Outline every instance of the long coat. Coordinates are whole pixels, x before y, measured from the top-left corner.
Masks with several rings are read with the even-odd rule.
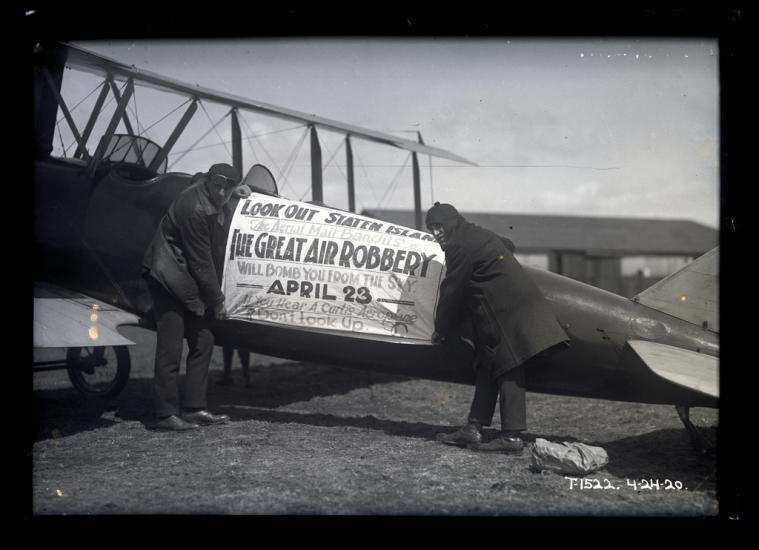
[[[224,219],[219,217],[219,211],[210,201],[202,178],[189,187],[174,201],[166,215],[160,222],[153,240],[143,258],[143,276],[152,276],[191,311],[202,317],[207,307],[211,308],[224,301],[216,265],[214,247],[214,236],[218,231],[217,226],[223,225]]]
[[[459,222],[447,237],[445,252],[447,271],[441,286],[435,321],[436,332],[447,336],[456,331],[464,316],[468,315],[473,325],[476,346],[481,359],[493,360],[493,376],[497,377],[550,347],[570,339],[559,323],[546,299],[512,254],[513,246],[492,232],[460,218]]]

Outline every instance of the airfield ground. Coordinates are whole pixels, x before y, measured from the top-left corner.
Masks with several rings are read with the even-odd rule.
[[[673,407],[528,394],[528,439],[539,437],[554,441],[579,441],[605,448],[610,458],[609,466],[587,477],[592,485],[613,485],[617,489],[580,489],[562,475],[531,473],[529,451],[518,457],[480,453],[439,444],[434,434],[457,425],[466,417],[473,387],[405,378],[306,363],[272,363],[267,357],[251,368],[253,387],[244,389],[236,357],[234,387],[209,384],[210,409],[231,415],[230,423],[184,433],[150,432],[154,334],[134,328],[124,333],[139,344],[132,347],[132,377],[123,393],[109,403],[92,403],[75,392],[64,371],[35,374],[35,428],[33,448],[33,514],[316,514],[451,515],[712,516],[718,514],[716,459],[695,453]],[[716,436],[717,410],[693,409],[692,418],[713,440]],[[221,370],[221,349],[216,348],[210,379],[215,380]],[[660,488],[641,489],[641,479],[659,481]],[[682,483],[683,490],[665,489],[666,481]]]

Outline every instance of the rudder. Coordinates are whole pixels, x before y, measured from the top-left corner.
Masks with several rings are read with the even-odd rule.
[[[635,296],[633,300],[643,305],[705,328],[714,332],[719,332],[719,247],[716,247],[680,270],[657,283]]]

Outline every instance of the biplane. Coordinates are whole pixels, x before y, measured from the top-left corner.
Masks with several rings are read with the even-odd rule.
[[[41,369],[66,368],[76,389],[91,395],[114,396],[129,378],[129,341],[117,331],[121,325],[152,327],[150,297],[141,274],[141,259],[162,217],[175,197],[191,184],[191,174],[167,171],[167,158],[200,102],[213,102],[230,108],[233,161],[253,193],[232,203],[234,214],[228,221],[223,287],[230,317],[213,325],[217,344],[247,348],[267,355],[436,380],[474,384],[474,351],[465,338],[433,345],[430,340],[439,285],[445,272],[444,255],[432,237],[422,230],[418,154],[474,164],[448,151],[388,134],[177,81],[65,44],[38,47],[35,57],[35,122],[38,141],[35,164],[35,227],[37,263],[34,303],[34,347],[66,350],[65,360],[37,365]],[[717,407],[719,398],[718,249],[713,250],[631,300],[547,271],[525,267],[544,294],[571,340],[568,347],[541,360],[528,372],[528,391],[657,404],[673,404],[696,445],[705,446],[688,415],[689,407]],[[355,213],[351,139],[362,139],[409,151],[413,160],[415,227],[403,227]],[[238,114],[241,110],[308,124],[311,140],[311,200],[306,202],[281,197],[275,178],[259,163],[244,171]],[[163,146],[140,135],[129,122],[127,107],[137,84],[188,97],[190,104]],[[349,210],[324,205],[319,129],[345,135]],[[83,129],[78,128],[60,92],[63,66],[94,73],[103,79],[99,96]],[[50,155],[57,112],[61,111],[77,143],[74,155],[66,159]],[[106,130],[92,149],[92,130],[109,93],[117,101]]]

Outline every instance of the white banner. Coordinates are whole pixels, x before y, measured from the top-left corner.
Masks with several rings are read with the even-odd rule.
[[[341,333],[349,332],[373,338],[388,336],[429,342],[434,329],[433,317],[443,272],[444,254],[432,236],[427,233],[327,207],[254,193],[239,201],[228,235],[222,288],[230,318],[246,321],[260,321]]]

